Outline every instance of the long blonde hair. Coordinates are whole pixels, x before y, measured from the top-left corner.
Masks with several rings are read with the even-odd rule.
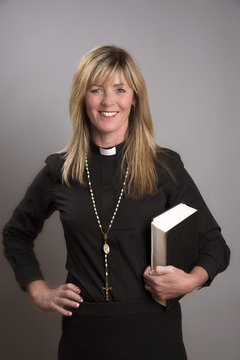
[[[73,126],[73,136],[71,142],[62,152],[66,152],[65,157],[65,161],[62,170],[62,181],[68,185],[70,178],[77,180],[83,185],[83,177],[85,166],[85,154],[89,151],[90,133],[89,122],[87,116],[85,106],[85,96],[90,86],[96,82],[96,80],[105,76],[110,77],[120,70],[125,77],[129,86],[133,89],[136,104],[131,112],[129,119],[129,124],[125,140],[125,149],[122,161],[122,170],[128,166],[130,176],[128,180],[127,195],[134,198],[138,199],[157,192],[157,178],[155,166],[158,157],[157,154],[163,150],[155,144],[153,132],[153,125],[149,107],[146,85],[140,70],[131,56],[126,50],[113,46],[105,46],[96,47],[82,57],[74,75],[73,80],[69,106],[70,116]],[[166,164],[162,164],[166,169]]]

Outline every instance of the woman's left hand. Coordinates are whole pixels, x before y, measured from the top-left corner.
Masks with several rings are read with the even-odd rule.
[[[153,295],[157,296],[163,300],[174,298],[191,292],[196,288],[202,284],[208,279],[208,275],[206,271],[202,268],[198,266],[194,268],[191,273],[187,273],[182,270],[177,268],[173,266],[158,266],[153,270],[149,267],[147,267],[144,273],[145,289]]]

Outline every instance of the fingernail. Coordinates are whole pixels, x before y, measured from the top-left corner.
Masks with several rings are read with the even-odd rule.
[[[82,304],[83,300],[83,299],[81,299],[80,301]]]
[[[150,270],[149,275],[152,275],[153,272],[151,271]]]
[[[68,312],[68,315],[71,316],[72,316],[72,312]]]
[[[75,304],[76,308],[77,308],[81,305],[78,303]]]

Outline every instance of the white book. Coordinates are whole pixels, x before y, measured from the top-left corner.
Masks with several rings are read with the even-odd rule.
[[[191,270],[192,266],[198,255],[198,214],[197,210],[182,203],[177,205],[154,218],[151,224],[151,268],[153,269],[158,265],[163,266],[172,265],[181,269],[187,272]],[[165,306],[169,306],[177,300],[175,299],[166,301],[154,297],[154,300]]]

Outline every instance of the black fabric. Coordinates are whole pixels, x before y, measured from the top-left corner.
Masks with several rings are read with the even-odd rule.
[[[5,249],[5,254],[13,267],[18,282],[22,288],[31,281],[43,279],[38,263],[33,251],[34,240],[42,228],[44,221],[53,211],[58,210],[64,231],[67,249],[67,260],[68,280],[77,284],[81,288],[84,301],[104,301],[104,293],[102,289],[105,279],[104,260],[102,248],[103,242],[93,209],[89,193],[88,185],[82,186],[75,182],[69,187],[61,183],[61,168],[64,160],[62,154],[52,154],[46,160],[46,165],[33,182],[27,191],[26,195],[15,211],[10,221],[5,227],[3,232]],[[161,166],[157,164],[158,180],[158,193],[140,200],[134,200],[123,196],[119,209],[109,234],[109,242],[111,249],[109,256],[109,270],[110,285],[113,289],[109,296],[113,301],[147,298],[151,296],[144,290],[143,272],[150,263],[150,223],[152,218],[169,208],[181,202],[185,203],[199,210],[199,257],[196,264],[205,268],[209,275],[209,284],[218,272],[223,271],[229,263],[229,250],[220,232],[219,227],[209,211],[196,186],[184,167],[178,154],[169,150],[164,156],[164,160],[172,170],[176,179],[176,183]],[[98,153],[96,145],[92,144],[89,156],[89,166],[92,184],[97,207],[104,230],[106,230],[113,214],[122,185],[123,177],[120,173],[120,166],[123,148],[123,144],[117,145],[117,154],[112,156],[103,156]]]
[[[63,328],[62,336],[59,345],[59,360],[76,360],[80,359],[89,360],[101,359],[128,360],[136,359],[141,360],[187,360],[185,349],[182,338],[181,321],[181,312],[179,304],[169,310],[165,310],[162,306],[157,304],[152,300],[147,301],[120,302],[102,303],[82,303],[76,311],[75,309],[72,317],[64,317],[62,326]]]

